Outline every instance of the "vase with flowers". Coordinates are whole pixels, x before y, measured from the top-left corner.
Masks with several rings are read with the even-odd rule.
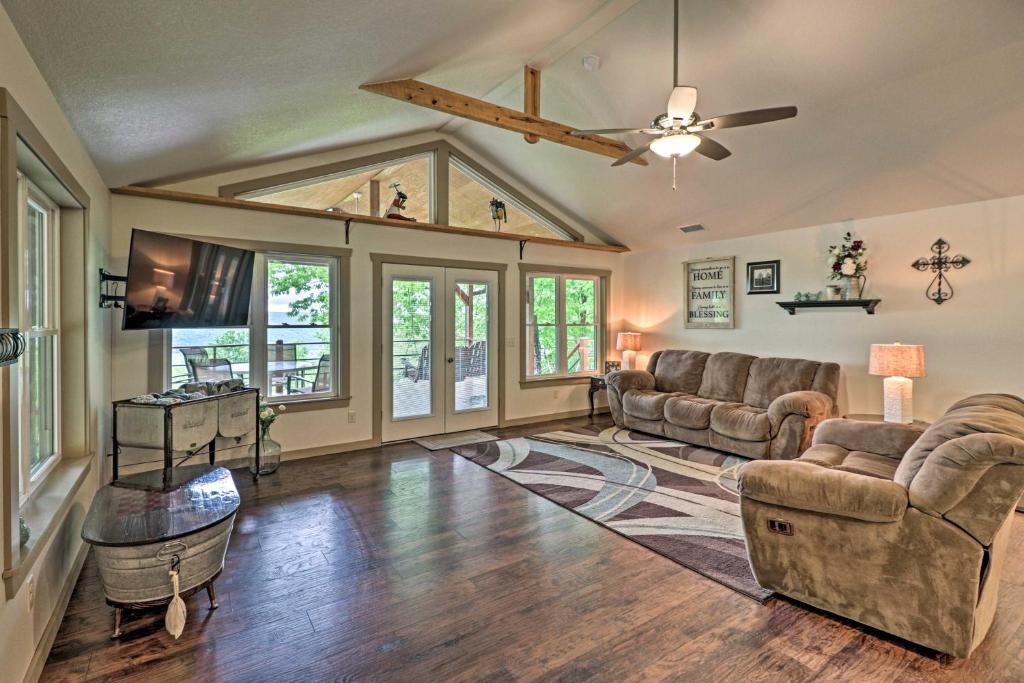
[[[281,455],[281,445],[270,437],[270,427],[286,409],[285,405],[281,404],[273,406],[261,401],[259,408],[259,414],[260,428],[258,437],[260,441],[259,464],[257,468],[256,443],[249,447],[249,468],[251,473],[261,475],[274,473],[279,467]]]
[[[849,231],[844,236],[841,244],[830,246],[828,252],[828,263],[831,270],[828,278],[838,280],[842,288],[842,299],[858,299],[862,297],[866,279],[865,273],[868,265],[866,254],[867,249],[862,240],[854,238]]]

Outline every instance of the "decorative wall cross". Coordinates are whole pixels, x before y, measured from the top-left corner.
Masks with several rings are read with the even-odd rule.
[[[926,296],[939,305],[953,297],[954,291],[944,274],[951,269],[962,269],[970,263],[970,259],[962,255],[948,256],[949,244],[939,237],[930,247],[934,255],[929,258],[920,258],[910,265],[920,271],[931,270],[935,275],[926,290]]]

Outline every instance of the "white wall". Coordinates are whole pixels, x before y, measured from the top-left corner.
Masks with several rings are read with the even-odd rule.
[[[513,340],[515,347],[507,347],[505,409],[508,420],[586,409],[586,385],[519,389],[519,300],[518,243],[354,223],[352,228],[351,317],[351,405],[346,408],[287,413],[276,422],[272,432],[287,452],[369,440],[372,435],[372,327],[371,252],[509,264],[506,279],[506,337]],[[315,245],[344,246],[343,222],[117,195],[113,197],[112,267],[120,273],[125,270],[131,227],[157,231]],[[112,391],[115,398],[125,398],[149,391],[145,369],[149,360],[149,332],[117,330],[113,339]],[[523,263],[587,267],[613,270],[609,318],[614,327],[620,316],[621,256],[617,254],[528,244]],[[356,411],[356,423],[347,423],[347,410]]]
[[[106,186],[24,46],[4,10],[0,6],[0,86],[7,89],[88,194],[92,202],[90,242],[84,246],[88,274],[105,265],[109,243],[109,194]],[[75,578],[68,575],[81,544],[79,533],[83,515],[98,484],[95,474],[79,492],[69,513],[31,569],[37,580],[35,605],[30,609],[26,585],[8,602],[0,590],[0,681],[20,681],[27,670],[64,585]],[[109,393],[109,351],[107,321],[95,306],[95,296],[91,294],[86,316],[90,355],[87,373],[89,385],[88,418],[92,441],[95,473],[102,458],[102,446],[107,440]]]
[[[624,303],[624,328],[642,331],[645,354],[664,348],[730,351],[835,361],[843,366],[840,407],[847,412],[882,412],[882,378],[867,375],[869,344],[899,341],[926,345],[927,377],[915,380],[915,414],[922,419],[936,418],[955,400],[976,392],[1024,392],[1024,196],[1008,198],[709,243],[690,248],[629,253],[625,256],[626,296]],[[828,282],[825,250],[848,230],[866,241],[869,251],[867,296],[883,299],[873,317],[858,309],[802,311],[791,317],[774,302],[792,299],[794,292],[823,290]],[[685,330],[683,261],[714,256],[736,256],[736,330]],[[956,296],[940,306],[926,299],[923,293],[932,275],[914,270],[910,264],[919,257],[930,256],[929,246],[940,236],[951,244],[951,255],[961,253],[973,260],[968,267],[948,273]],[[781,259],[781,295],[745,295],[745,266],[748,261]]]

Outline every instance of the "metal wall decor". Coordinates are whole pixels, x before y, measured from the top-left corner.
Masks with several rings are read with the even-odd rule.
[[[0,328],[0,366],[6,366],[15,363],[25,350],[25,340],[22,334],[16,328]]]
[[[911,264],[913,268],[922,271],[929,270],[936,274],[926,289],[926,297],[940,305],[954,296],[954,290],[945,275],[950,269],[961,269],[965,267],[972,261],[964,255],[948,256],[949,244],[940,237],[930,247],[934,255],[929,258],[920,258]]]

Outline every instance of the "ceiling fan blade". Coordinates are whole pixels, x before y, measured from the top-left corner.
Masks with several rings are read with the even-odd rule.
[[[744,126],[765,123],[795,117],[797,113],[797,106],[786,106],[748,111],[719,116],[704,120],[696,124],[704,129],[717,129]]]
[[[690,86],[677,86],[674,87],[667,104],[667,113],[670,118],[684,121],[688,121],[696,108],[697,96],[698,93],[697,88]]]
[[[696,152],[713,160],[721,160],[731,155],[730,151],[719,143],[701,135],[697,135],[701,140],[700,144],[695,149]]]
[[[642,132],[646,129],[638,128],[610,128],[606,129],[598,129],[576,130],[571,131],[570,135],[574,136],[597,135],[617,134],[636,133]]]
[[[623,156],[614,161],[612,165],[613,167],[622,165],[627,163],[647,152],[650,149],[651,141],[635,148]]]

